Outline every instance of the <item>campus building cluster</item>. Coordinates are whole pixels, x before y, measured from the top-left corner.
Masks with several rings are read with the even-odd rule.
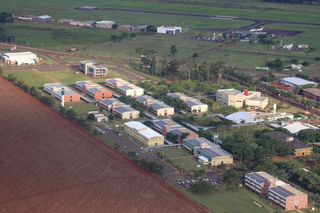
[[[85,94],[97,100],[111,98],[112,96],[112,92],[101,86],[91,81],[87,80],[88,81],[79,81],[75,82],[75,88],[81,91]]]
[[[284,144],[290,147],[291,147],[292,151],[293,154],[298,157],[303,156],[307,156],[312,154],[312,152],[313,146],[309,144],[304,143],[297,139],[292,136],[286,134],[282,132],[270,132],[266,133],[263,133],[273,139],[278,139]]]
[[[179,136],[177,142],[178,143],[182,143],[182,141],[181,137],[183,133],[188,133],[188,136],[187,134],[186,139],[193,138],[198,138],[199,136],[198,134],[186,128],[175,122],[170,119],[162,119],[160,120],[152,120],[153,124],[152,128],[163,135],[165,138],[167,134],[167,133],[171,132]]]
[[[107,77],[108,72],[106,67],[94,61],[80,61],[79,67],[80,71],[81,71],[88,75],[95,77]]]
[[[105,86],[114,89],[118,89],[122,95],[123,94],[125,96],[130,96],[134,97],[141,96],[144,94],[144,89],[141,88],[135,85],[120,78],[114,78],[112,79],[106,79],[105,82]]]
[[[1,55],[1,61],[4,63],[12,65],[17,64],[17,65],[30,64],[35,64],[35,63],[40,61],[40,60],[37,56],[37,55],[31,52],[2,52]]]
[[[208,105],[203,103],[200,101],[196,99],[189,97],[182,93],[168,93],[167,95],[170,97],[179,99],[183,100],[186,104],[189,112],[197,113],[206,112],[208,111]]]
[[[80,101],[80,94],[59,83],[48,83],[50,84],[45,84],[43,87],[44,91],[48,93],[52,96],[60,101],[62,100],[61,90],[64,89],[64,102],[73,102]]]
[[[152,109],[152,113],[158,116],[167,116],[174,115],[174,108],[168,105],[153,98],[151,96],[143,95],[144,96],[140,96],[136,97],[136,99],[137,103],[141,103],[145,105],[146,108],[150,109],[150,108]]]
[[[215,144],[208,140],[204,138],[200,137],[201,138],[195,138],[183,139],[183,146],[187,149],[191,151],[196,158],[198,158],[199,162],[203,163],[204,164],[209,164],[213,166],[216,166],[220,164],[232,164],[233,162],[233,155],[222,149],[219,145]]]
[[[126,133],[138,140],[144,144],[149,147],[157,146],[161,146],[164,145],[164,137],[150,128],[139,122],[133,121],[131,121],[124,124],[124,129]]]
[[[246,90],[243,92],[233,89],[220,89],[222,90],[217,90],[216,99],[217,103],[222,104],[220,105],[232,106],[236,108],[242,108],[246,105],[250,107],[250,108],[259,109],[264,109],[268,104],[268,97],[261,97],[261,92],[251,91]]]
[[[245,186],[249,188],[264,197],[267,197],[269,201],[275,204],[280,206],[286,210],[292,210],[306,208],[308,207],[308,195],[300,191],[286,183],[276,178],[265,172],[252,172],[245,175]]]
[[[123,119],[132,119],[139,118],[139,111],[123,103],[117,99],[113,98],[108,98],[110,99],[106,99],[100,100],[100,106],[109,112],[111,112],[116,115],[117,114],[119,114],[120,118]]]

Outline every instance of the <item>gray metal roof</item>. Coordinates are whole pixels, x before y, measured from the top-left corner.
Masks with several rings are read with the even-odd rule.
[[[112,98],[108,98],[110,99],[103,99],[99,101],[107,105],[110,105],[114,103],[121,103],[118,99]]]
[[[268,97],[259,97],[253,96],[255,97],[251,97],[247,100],[256,101],[262,101],[266,99]]]
[[[151,104],[152,108],[157,109],[155,110],[159,109],[168,108],[174,108],[170,106],[161,102],[157,101],[155,103]]]
[[[59,83],[47,83],[49,84],[45,84],[44,87],[48,89],[52,89],[53,87],[58,88],[65,88],[65,86]]]
[[[255,173],[249,173],[245,175],[248,177],[249,177],[254,180],[260,184],[266,182],[268,179],[264,177],[259,174],[254,172]]]
[[[295,85],[299,86],[313,84],[313,85],[317,85],[317,83],[310,81],[300,78],[294,77],[287,77],[285,78],[281,78],[281,80],[292,84]]]
[[[137,110],[129,106],[120,106],[114,109],[115,110],[122,113],[127,112],[137,111]]]
[[[200,101],[196,99],[195,99],[190,98],[185,101],[185,102],[187,105],[193,107],[191,106],[203,105],[205,104]]]
[[[273,192],[280,195],[285,198],[291,196],[295,195],[295,194],[282,187],[280,184],[279,186],[277,186],[269,188],[269,191]]]

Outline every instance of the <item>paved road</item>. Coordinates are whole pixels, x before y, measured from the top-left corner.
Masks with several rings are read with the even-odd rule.
[[[132,12],[141,13],[158,14],[169,15],[186,16],[193,17],[214,18],[221,18],[226,17],[227,16],[210,15],[201,14],[185,13],[174,12],[160,11],[154,11],[137,9],[133,9],[115,8],[102,7],[98,7],[95,9],[82,9],[80,5],[80,7],[73,8],[76,10],[88,11],[99,10],[113,11]],[[231,17],[227,17],[230,19],[236,20],[240,20],[251,21],[255,23],[243,28],[244,29],[248,29],[259,26],[272,23],[277,23],[298,24],[319,26],[320,26],[320,23],[297,22],[295,21],[277,20],[261,19],[255,18],[251,18]]]

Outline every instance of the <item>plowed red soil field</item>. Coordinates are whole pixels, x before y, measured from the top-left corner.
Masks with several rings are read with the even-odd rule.
[[[127,158],[91,135],[70,121],[13,85],[0,76],[0,212],[15,212],[19,213],[30,212],[52,213],[69,212],[85,213],[98,212],[115,212],[119,213],[126,212],[146,212],[150,213],[159,212],[207,212],[201,206]]]

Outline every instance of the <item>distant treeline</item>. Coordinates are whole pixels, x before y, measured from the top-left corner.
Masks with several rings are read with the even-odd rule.
[[[319,0],[257,0],[260,1],[264,2],[279,3],[295,4],[313,4],[315,2],[319,2]]]

